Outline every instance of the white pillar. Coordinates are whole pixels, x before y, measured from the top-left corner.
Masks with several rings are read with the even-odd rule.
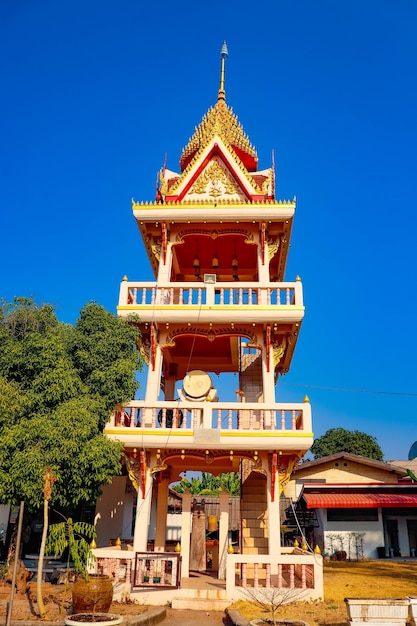
[[[410,556],[410,550],[408,534],[407,519],[399,517],[398,520],[398,533],[399,549],[401,557],[406,557]]]
[[[190,552],[191,519],[191,507],[192,495],[188,487],[183,494],[182,503],[182,517],[181,536],[181,548],[182,566],[181,571],[182,577],[189,578]]]
[[[226,579],[226,565],[228,542],[229,520],[229,493],[224,488],[219,497],[220,516],[219,525],[219,556],[218,579]]]
[[[268,371],[267,364],[268,356],[267,351],[267,347],[264,343],[263,336],[258,341],[260,345],[264,345],[262,352],[262,373],[263,395],[263,402],[268,403],[275,403],[275,392],[274,369],[274,363],[272,345],[270,346],[269,357],[269,373]],[[272,335],[272,329],[271,332]]]
[[[152,366],[151,357],[148,368],[145,401],[151,403],[157,401],[159,396],[161,376],[162,366],[162,352],[158,344],[155,352],[155,366],[153,370]]]
[[[161,250],[159,263],[157,280],[160,284],[164,285],[170,282],[170,276],[172,264],[172,244],[169,242],[167,242],[166,263],[163,263],[163,255],[162,244],[161,246]]]
[[[137,508],[135,520],[135,529],[133,547],[134,552],[147,552],[148,533],[150,518],[152,495],[152,475],[149,467],[146,471],[145,493],[143,498],[140,483],[137,498]]]
[[[272,496],[272,482],[271,469],[269,468],[268,459],[262,456],[262,463],[263,467],[267,468],[267,497],[268,519],[268,554],[275,557],[281,554],[280,523],[279,479],[278,471],[276,472],[274,489],[273,490],[273,499]]]
[[[268,245],[265,240],[264,260],[264,264],[262,264],[262,258],[261,239],[259,235],[254,238],[257,240],[258,254],[258,272],[260,287],[270,282],[269,275],[269,260]]]
[[[158,486],[157,500],[156,523],[155,541],[154,550],[156,552],[165,552],[166,530],[168,503],[168,487],[169,485],[167,480],[163,480]]]

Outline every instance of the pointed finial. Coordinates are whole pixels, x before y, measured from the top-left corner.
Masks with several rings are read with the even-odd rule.
[[[218,94],[218,100],[225,100],[225,60],[228,56],[228,51],[226,41],[224,41],[221,51],[221,65],[220,82],[220,86]]]

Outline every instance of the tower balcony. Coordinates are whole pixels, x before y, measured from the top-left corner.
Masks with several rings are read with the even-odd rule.
[[[212,284],[200,282],[153,283],[129,282],[125,279],[121,284],[117,310],[119,315],[126,317],[133,314],[138,316],[141,322],[167,323],[202,323],[230,321],[232,315],[235,322],[268,322],[272,319],[290,323],[301,322],[304,315],[303,293],[301,281],[262,284],[253,282],[223,282]]]
[[[186,449],[207,450],[232,449],[236,451],[250,449],[265,450],[296,450],[304,452],[310,448],[313,442],[311,407],[308,401],[300,403],[265,403],[225,402],[157,401],[133,400],[129,404],[118,408],[112,416],[104,431],[109,438],[120,440],[128,447],[164,448],[168,439],[170,447]]]

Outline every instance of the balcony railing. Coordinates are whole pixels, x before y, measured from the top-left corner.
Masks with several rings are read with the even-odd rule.
[[[242,283],[237,286],[236,282],[211,284],[190,282],[186,283],[171,283],[167,284],[143,283],[123,281],[120,288],[119,307],[130,306],[135,308],[152,307],[205,306],[234,307],[238,306],[265,307],[303,307],[303,298],[301,281],[285,283],[271,283],[266,286],[261,286],[257,283]]]
[[[310,433],[312,428],[311,417],[311,407],[308,402],[300,403],[280,403],[198,402],[158,402],[150,403],[143,400],[135,400],[126,405],[118,408],[112,416],[107,428],[118,428],[131,430],[140,429],[156,429],[178,431],[205,429],[216,429],[220,431],[287,431],[304,431]]]
[[[145,587],[164,588],[170,588],[177,589],[180,585],[180,571],[181,559],[179,554],[173,553],[143,553],[135,552],[135,567],[133,580],[132,584],[133,588]]]
[[[274,557],[267,555],[245,555],[240,554],[228,555],[226,570],[226,585],[227,597],[234,600],[241,598],[248,599],[247,590],[276,589],[280,590],[286,602],[292,601],[323,598],[323,582],[322,555],[313,554],[299,550],[295,551],[290,548],[283,548],[281,555]]]
[[[228,554],[226,562],[226,595],[229,600],[245,599],[269,590],[278,590],[286,603],[301,600],[313,600],[323,598],[323,566],[322,555],[291,548],[282,548],[279,556],[263,555]],[[112,551],[112,557],[98,557],[98,570],[111,576],[114,582],[124,582],[126,591],[146,588],[150,590],[165,589],[178,589],[181,585],[181,558],[179,554],[171,552],[160,553],[150,552],[130,552],[124,559],[120,550],[116,559],[116,551]],[[134,562],[133,578],[130,575],[130,568]],[[102,554],[106,549],[96,549],[95,552]]]

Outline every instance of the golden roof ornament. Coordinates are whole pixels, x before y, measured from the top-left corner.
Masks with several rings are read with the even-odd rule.
[[[187,146],[183,150],[180,160],[181,170],[183,172],[198,151],[205,148],[213,137],[217,135],[221,138],[223,142],[233,150],[245,166],[248,171],[257,171],[258,156],[255,149],[251,144],[236,116],[230,107],[228,107],[225,101],[225,62],[228,55],[228,51],[226,42],[224,42],[221,51],[221,60],[220,83],[217,102],[204,116],[200,124],[196,129]]]
[[[218,94],[218,100],[225,100],[225,61],[228,56],[228,51],[226,41],[224,41],[221,51],[221,65],[220,82],[220,86]]]

